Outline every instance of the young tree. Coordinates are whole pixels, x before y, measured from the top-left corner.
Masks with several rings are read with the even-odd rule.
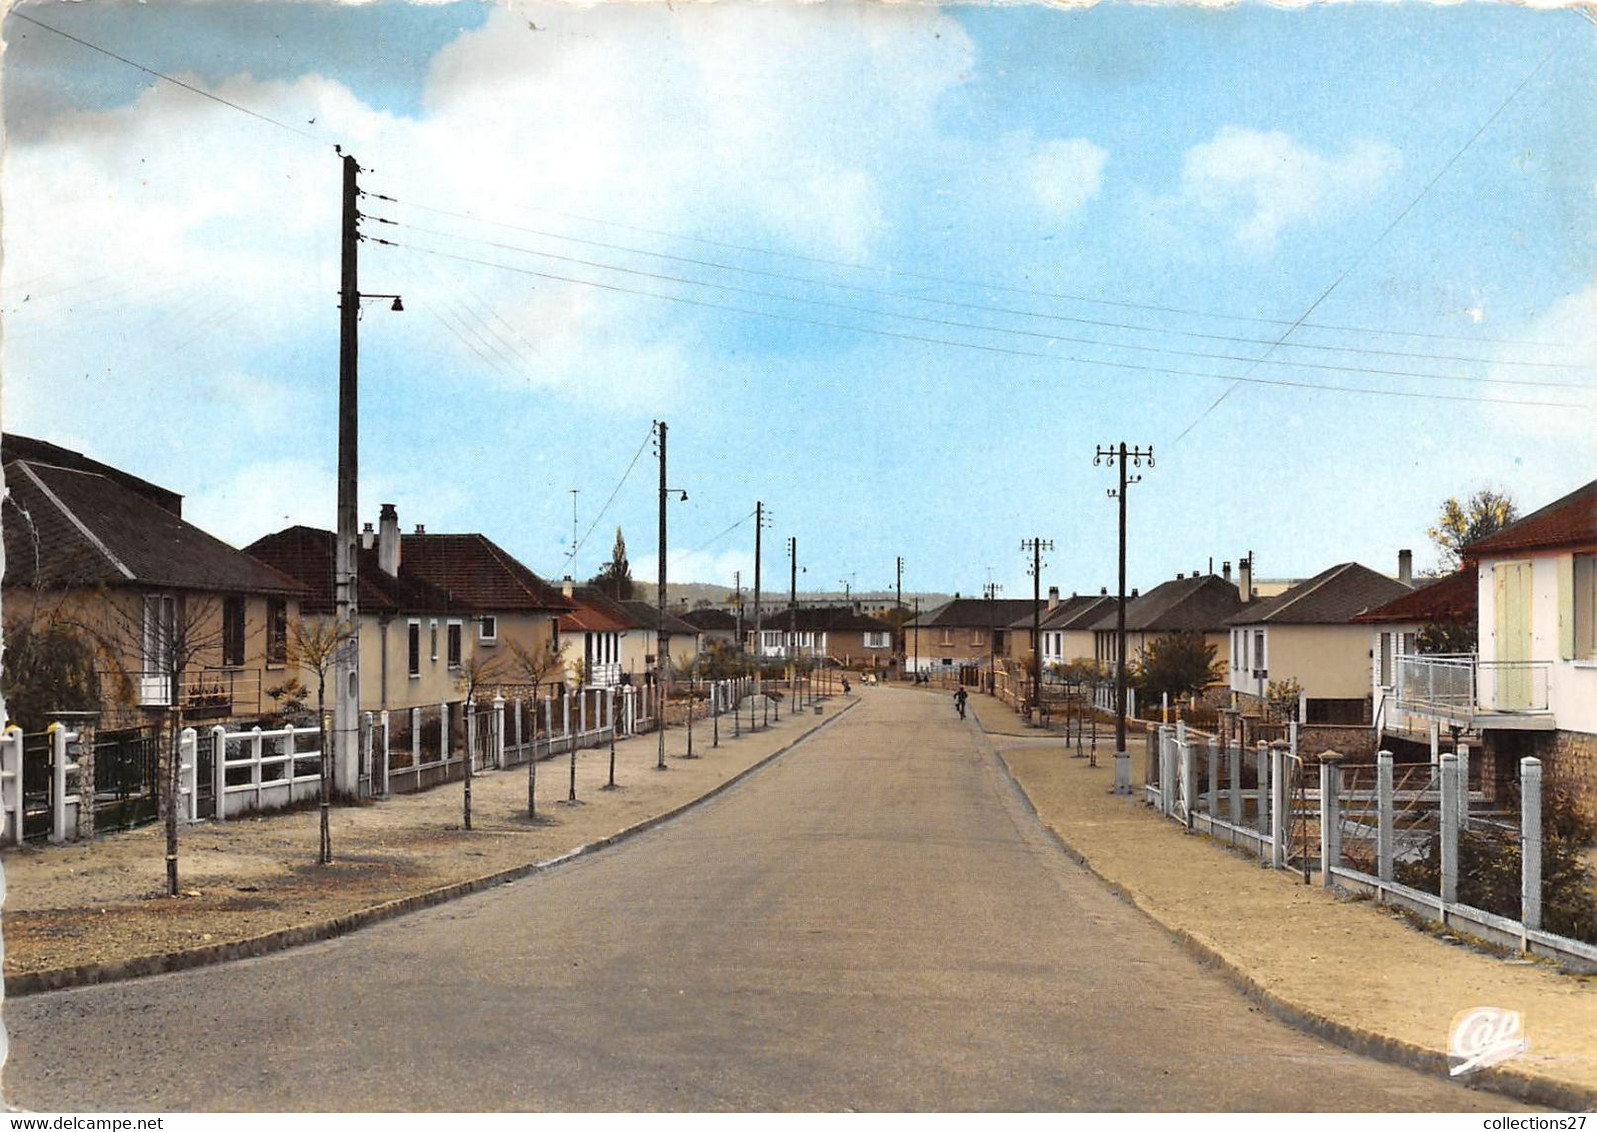
[[[626,545],[619,525],[611,558],[588,583],[597,587],[607,596],[616,601],[632,600],[634,594],[634,586],[626,551]]]
[[[1223,669],[1215,660],[1216,646],[1207,643],[1200,632],[1186,631],[1162,636],[1149,643],[1144,650],[1137,668],[1137,684],[1152,698],[1167,692],[1171,697],[1198,694],[1224,677]]]
[[[354,643],[354,633],[348,622],[317,618],[302,618],[291,625],[289,633],[289,657],[292,662],[315,673],[321,780],[319,804],[320,816],[320,841],[318,864],[328,864],[332,861],[330,835],[330,801],[333,783],[333,762],[328,737],[325,698],[325,686],[328,674],[334,669],[344,651]]]
[[[530,649],[513,639],[509,643],[510,665],[519,681],[531,685],[534,692],[564,666],[561,657],[551,642],[547,642],[539,649]],[[528,761],[528,819],[536,819],[536,762],[537,701],[535,697],[532,712],[533,742]]]
[[[1427,535],[1437,547],[1439,558],[1439,573],[1452,573],[1460,567],[1464,550],[1471,544],[1500,530],[1514,522],[1519,516],[1517,506],[1509,494],[1487,487],[1475,491],[1462,505],[1456,497],[1449,497],[1443,502],[1436,525],[1427,529]]]
[[[502,662],[500,657],[475,654],[462,660],[457,682],[464,695],[463,711],[466,734],[470,734],[469,724],[470,714],[474,711],[476,694],[484,686],[498,681]],[[474,751],[468,745],[464,758],[463,791],[463,827],[469,832],[472,828],[472,788]]]

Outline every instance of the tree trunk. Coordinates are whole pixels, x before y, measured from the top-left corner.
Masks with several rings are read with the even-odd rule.
[[[167,747],[166,804],[165,822],[167,894],[175,898],[179,893],[178,860],[178,812],[181,787],[181,781],[179,741],[182,729],[181,710],[174,707],[170,715],[169,742]],[[173,700],[177,695],[177,680],[173,678],[171,684]]]
[[[474,754],[471,743],[470,714],[473,708],[472,698],[469,692],[462,709],[462,730],[466,748],[464,752],[463,826],[466,831],[472,830],[472,806],[471,802],[472,786],[472,766]]]

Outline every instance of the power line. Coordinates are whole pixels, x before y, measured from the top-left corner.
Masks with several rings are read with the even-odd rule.
[[[224,98],[202,88],[135,61],[115,52],[25,14],[13,7],[8,14],[123,63],[140,71],[256,119],[320,144],[324,140],[309,132]]]
[[[683,556],[690,554],[699,553],[742,526],[755,516],[755,511],[750,512],[719,533],[698,546],[690,549],[680,550],[670,557],[672,561],[678,560]]]
[[[911,294],[900,291],[831,281],[663,252],[483,218],[373,192],[373,197],[400,205],[489,226],[498,227],[560,241],[690,265],[820,287],[891,298],[902,301],[1160,335],[1168,335],[1214,341],[1326,352],[1363,354],[1431,360],[1558,369],[1579,368],[1571,363],[1485,358],[1474,356],[1391,350],[1374,347],[1295,342],[1214,333],[1082,317],[1051,312]],[[554,258],[560,257],[524,247],[438,230],[394,220],[382,222],[433,235]],[[1190,356],[1227,357],[1223,355],[1195,353]],[[1490,339],[1465,339],[1486,344]]]
[[[1303,314],[1281,335],[1282,340],[1291,335],[1406,217],[1461,158],[1555,55],[1561,43],[1561,37],[1540,61],[1501,102],[1491,114],[1444,164],[1386,227],[1370,242],[1353,259],[1305,310]],[[1237,382],[1232,382],[1204,411],[1176,436],[1172,444],[1178,443],[1214,411],[1237,387]],[[1257,363],[1247,371],[1252,372]]]
[[[574,562],[575,555],[607,512],[654,436],[653,425],[650,429],[619,480],[589,527],[573,546],[567,557],[568,569]]]
[[[719,310],[794,324],[841,330],[898,340],[953,347],[994,354],[1080,364],[1126,371],[1194,377],[1279,387],[1353,393],[1413,399],[1562,408],[1576,407],[1574,402],[1475,397],[1459,394],[1429,393],[1273,379],[1078,357],[885,330],[852,324],[832,322],[644,290],[533,269],[372,237],[378,242],[448,259],[485,266],[538,278],[708,309]]]
[[[1011,327],[985,325],[957,320],[901,313],[836,301],[778,293],[628,267],[537,250],[500,242],[466,237],[391,220],[384,222],[410,230],[584,267],[588,267],[657,281],[682,284],[749,296],[960,329],[1084,345],[1182,357],[1246,363],[1255,368],[1260,364],[1311,370],[1517,386],[1582,389],[1586,386],[1577,383],[1474,376],[1242,356],[1103,340]],[[1282,343],[1260,343],[1274,348]]]

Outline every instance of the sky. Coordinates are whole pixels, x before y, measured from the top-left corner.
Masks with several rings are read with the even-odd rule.
[[[801,590],[891,589],[900,555],[906,591],[1030,593],[1023,539],[1051,539],[1042,583],[1084,593],[1116,583],[1116,470],[1093,463],[1099,445],[1153,448],[1129,494],[1128,587],[1254,555],[1258,577],[1305,577],[1347,559],[1392,572],[1401,547],[1435,565],[1426,534],[1444,498],[1492,485],[1530,511],[1597,477],[1597,27],[1575,11],[1480,4],[1205,8],[1107,3],[1090,8],[852,4],[365,4],[86,1],[17,4],[3,21],[3,427],[68,446],[184,493],[186,517],[237,546],[296,522],[331,528],[335,506],[341,148],[361,164],[360,290],[404,299],[365,301],[359,326],[361,518],[396,503],[404,530],[482,531],[546,577],[593,575],[623,529],[635,577],[654,579],[659,474],[650,429],[667,422],[671,579],[752,584],[755,501],[766,504],[765,587],[787,588],[787,539],[797,541]]]

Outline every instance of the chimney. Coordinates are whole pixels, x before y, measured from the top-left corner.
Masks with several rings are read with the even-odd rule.
[[[1228,560],[1223,563],[1223,580],[1228,583],[1232,582],[1232,563]]]
[[[1176,576],[1176,580],[1184,580],[1186,576],[1182,573],[1178,572]]]
[[[1244,603],[1252,601],[1252,574],[1253,564],[1251,551],[1245,556],[1238,559],[1238,588],[1241,599]]]
[[[372,549],[375,543],[376,537],[373,524],[370,522],[364,522],[361,534],[361,549],[368,551]]]
[[[426,533],[425,525],[417,523],[414,529],[414,535],[425,535]]]
[[[1136,599],[1139,595],[1139,591],[1137,588],[1133,588],[1129,595],[1127,600]]]
[[[1107,596],[1107,586],[1101,586],[1100,591],[1100,596]]]
[[[1413,557],[1411,549],[1401,549],[1398,554],[1398,582],[1408,586],[1413,586],[1412,571],[1412,563]]]
[[[574,584],[572,576],[569,574],[563,577],[561,585],[562,593],[565,598],[570,599],[574,597]]]
[[[1050,612],[1058,607],[1060,599],[1060,592],[1058,586],[1050,586],[1048,592],[1048,603],[1047,608]]]
[[[401,541],[398,523],[396,506],[391,503],[383,503],[380,508],[377,537],[378,559],[379,568],[391,577],[397,577],[401,558]]]

